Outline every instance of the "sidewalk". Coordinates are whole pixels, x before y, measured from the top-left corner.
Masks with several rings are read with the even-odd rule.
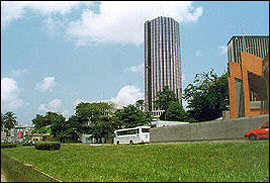
[[[7,181],[4,176],[3,173],[2,168],[1,171],[1,182],[7,182]]]

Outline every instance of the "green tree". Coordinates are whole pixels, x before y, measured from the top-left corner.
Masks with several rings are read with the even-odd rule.
[[[1,113],[1,128],[5,130],[2,130],[5,132],[6,136],[6,137],[10,137],[11,133],[10,135],[10,130],[14,128],[17,123],[16,117],[17,118],[14,112],[11,112],[9,111],[7,112],[3,115]]]
[[[169,107],[170,102],[177,101],[177,97],[176,97],[174,92],[170,90],[168,86],[165,86],[161,92],[160,90],[157,94],[157,97],[155,98],[157,98],[155,102],[155,107],[157,107],[162,110],[165,110],[165,113]]]
[[[4,129],[4,116],[1,112],[1,133]]]
[[[144,107],[144,100],[138,100],[137,102],[136,100],[135,106],[139,109],[143,111]]]
[[[187,120],[187,114],[184,110],[180,103],[177,101],[173,101],[171,102],[170,102],[169,106],[165,114],[166,115],[166,119],[169,121],[183,121]]]
[[[32,121],[35,126],[35,128],[39,129],[41,128],[52,124],[52,121],[48,120],[45,116],[38,114],[36,116]]]
[[[112,105],[108,104],[104,102],[99,102],[101,103],[81,103],[77,105],[75,114],[82,123],[87,124],[92,123],[96,123],[98,118],[103,115],[111,115],[112,113]]]
[[[143,125],[150,125],[151,120],[151,115],[150,113],[146,113],[142,111],[133,105],[132,106],[131,104],[126,107],[124,107],[124,109],[116,111],[115,116],[116,117],[115,119],[120,121],[118,128],[130,128]]]
[[[32,129],[32,134],[51,134],[51,130],[50,127],[43,127],[39,128],[35,128],[33,131]]]
[[[166,114],[171,102],[178,102],[178,99],[174,92],[170,90],[168,86],[165,86],[161,92],[160,90],[157,94],[157,97],[154,105],[155,107],[165,111],[161,114],[160,119],[163,120],[168,120]]]
[[[113,128],[108,128],[113,125],[112,124],[112,105],[104,102],[99,102],[101,103],[80,103],[76,108],[76,112],[75,114],[77,118],[77,120],[81,127],[80,132],[83,133],[89,133],[93,135],[93,137],[97,139],[97,141],[101,142],[101,138],[105,138],[105,142],[107,138],[108,139],[110,133],[112,133]]]
[[[104,138],[104,143],[106,143],[106,142],[109,138],[110,134],[113,133],[111,118],[112,117],[106,116],[100,116],[99,121],[95,124],[91,124],[93,125],[92,128],[93,129],[92,133],[93,137],[97,139],[99,143],[101,143],[101,139]]]
[[[227,73],[225,73],[219,77],[214,72],[212,68],[209,73],[196,74],[195,79],[193,83],[188,85],[184,92],[183,98],[187,101],[188,105],[187,106],[190,117],[196,119],[194,120],[203,121],[212,120],[222,116],[222,111],[227,110],[228,102],[228,88]]]
[[[77,141],[79,139],[80,135],[82,132],[82,126],[78,119],[79,118],[75,115],[70,116],[67,122],[66,128],[67,134],[66,138],[70,140]]]
[[[44,115],[46,116],[40,115],[38,114],[32,121],[35,126],[35,131],[38,132],[44,133],[46,131],[50,131],[50,135],[51,135],[56,138],[62,142],[64,142],[64,141],[67,136],[67,123],[64,117],[60,114],[58,114],[54,112],[48,112]],[[50,130],[45,129],[47,128],[50,128]]]
[[[51,134],[52,136],[57,138],[60,142],[64,142],[68,135],[67,130],[67,123],[65,117],[63,117],[63,115],[51,112],[48,112],[46,116],[45,117],[52,122],[51,127]]]

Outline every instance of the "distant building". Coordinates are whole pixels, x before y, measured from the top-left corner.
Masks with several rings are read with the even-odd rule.
[[[227,49],[228,61],[229,62],[241,63],[241,52],[246,52],[261,58],[267,57],[266,56],[269,51],[269,36],[233,36],[229,41],[227,45]]]
[[[91,135],[93,134],[82,134],[81,137],[81,142],[84,144],[92,144],[97,143],[96,139]]]
[[[11,135],[10,140],[13,142],[23,142],[26,138],[27,137],[31,138],[31,133],[34,128],[34,126],[30,126],[16,125],[15,128],[11,129]]]
[[[269,113],[269,36],[233,36],[231,40],[227,43],[228,59],[228,82],[230,102],[230,117],[232,118],[253,116],[263,114]]]
[[[1,143],[5,143],[3,142],[7,141],[7,136],[5,132],[3,131],[5,130],[1,130]]]
[[[173,19],[168,17],[161,17],[163,16],[150,20],[149,20],[144,23],[144,49],[145,71],[145,111],[149,111],[153,113],[154,116],[160,116],[163,111],[155,107],[154,105],[158,92],[163,90],[164,86],[168,86],[170,90],[172,90],[178,98],[180,103],[182,103],[182,94],[181,71],[180,44],[179,23]]]
[[[51,134],[32,134],[31,139],[32,143],[34,143],[40,141],[44,141],[48,139],[50,135]]]

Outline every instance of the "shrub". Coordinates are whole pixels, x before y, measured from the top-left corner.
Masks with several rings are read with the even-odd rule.
[[[17,147],[17,145],[15,144],[1,144],[1,148],[10,148]]]
[[[34,144],[30,143],[23,143],[22,146],[32,146]]]
[[[60,144],[59,142],[47,141],[43,141],[39,142],[36,142],[35,144],[35,148],[39,150],[59,150],[60,148]]]
[[[50,137],[47,137],[45,141],[55,141],[53,142],[57,141],[57,138],[49,136]]]

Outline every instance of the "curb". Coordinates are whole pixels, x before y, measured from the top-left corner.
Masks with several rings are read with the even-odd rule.
[[[42,174],[58,182],[64,182],[62,181],[57,179],[47,174],[36,168],[31,164],[27,164],[27,163],[24,164],[20,161],[12,157],[9,157],[12,159],[22,164],[27,167],[29,167]]]

